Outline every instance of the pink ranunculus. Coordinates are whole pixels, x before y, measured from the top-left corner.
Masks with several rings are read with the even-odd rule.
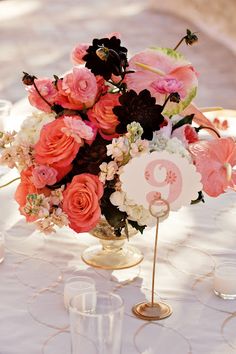
[[[85,67],[74,67],[72,72],[65,75],[63,79],[58,81],[58,86],[60,96],[65,96],[68,101],[63,102],[63,107],[71,109],[78,109],[78,110],[90,107],[94,104],[97,94],[98,90],[96,78],[90,71],[90,70]]]
[[[177,92],[180,94],[180,97],[184,97],[183,87],[183,83],[180,81],[172,77],[167,77],[161,78],[155,81],[153,81],[151,85],[153,89],[161,94],[168,94],[172,93]]]
[[[74,65],[75,64],[84,64],[84,62],[83,58],[87,52],[86,52],[89,46],[89,44],[87,43],[80,43],[76,45],[72,51],[71,55],[71,59]]]
[[[39,165],[34,168],[32,172],[32,181],[36,188],[43,188],[47,185],[52,185],[56,183],[57,179],[57,171],[53,168],[46,165]]]
[[[127,74],[125,79],[128,89],[133,89],[138,93],[144,89],[148,89],[153,97],[155,97],[158,104],[163,104],[166,98],[166,94],[173,89],[178,89],[177,91],[181,97],[181,105],[173,102],[168,102],[163,113],[169,116],[178,113],[190,104],[191,100],[195,97],[198,83],[197,74],[190,62],[186,61],[183,56],[173,50],[164,48],[157,48],[155,49],[148,49],[137,54],[132,57],[129,62],[129,70],[134,70],[134,73]]]
[[[40,79],[35,79],[34,83],[37,87],[37,88],[40,93],[50,105],[56,104],[58,92],[55,87],[51,80],[48,78],[42,78]],[[28,98],[31,105],[45,112],[51,112],[51,108],[40,96],[33,85],[29,86],[28,90],[29,94]]]
[[[225,192],[229,188],[236,190],[236,173],[233,169],[236,165],[236,144],[233,138],[220,138],[212,140],[208,141],[200,141],[189,145],[189,149],[195,161],[196,167],[198,172],[202,175],[202,179],[203,189],[208,195],[212,197],[216,197]]]
[[[97,223],[101,215],[101,210],[99,204],[99,202],[103,194],[103,186],[98,177],[91,174],[85,173],[78,175],[74,176],[71,183],[67,185],[67,186],[63,194],[63,204],[62,209],[67,215],[69,220],[69,224],[72,229],[79,233],[82,232],[86,232],[92,229]]]
[[[63,128],[67,128],[66,127],[63,117],[51,122],[43,126],[40,133],[40,137],[34,148],[35,152],[35,160],[37,164],[48,165],[53,165],[54,168],[59,167],[66,167],[71,164],[71,163],[76,156],[80,148],[81,144],[76,141],[74,137],[66,135],[63,131]]]
[[[21,181],[16,190],[15,195],[15,199],[16,201],[19,205],[19,210],[21,214],[25,216],[28,222],[32,222],[36,220],[38,218],[34,215],[30,215],[25,213],[24,208],[26,204],[28,194],[36,194],[34,193],[49,195],[50,192],[49,189],[45,188],[38,190],[32,181],[32,175],[33,167],[31,167],[24,170],[21,173]]]
[[[116,126],[119,124],[118,118],[113,112],[114,106],[120,105],[119,100],[120,94],[107,93],[103,96],[100,99],[88,112],[88,116],[90,121],[96,125],[100,134],[105,140],[111,140],[119,135],[115,133]]]
[[[195,129],[189,124],[186,124],[174,130],[172,134],[172,137],[175,137],[179,139],[183,144],[187,148],[190,143],[194,143],[198,141],[199,140],[198,135]]]

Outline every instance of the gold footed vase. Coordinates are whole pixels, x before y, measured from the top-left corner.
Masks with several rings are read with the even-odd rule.
[[[138,265],[143,259],[143,255],[139,249],[131,245],[130,244],[130,240],[128,240],[124,232],[119,237],[114,234],[111,226],[105,220],[101,220],[97,226],[89,233],[99,239],[100,244],[85,249],[81,256],[83,261],[90,266],[102,269],[111,270],[126,269]],[[138,233],[137,230],[131,227],[128,231],[129,231],[129,237],[132,237]]]

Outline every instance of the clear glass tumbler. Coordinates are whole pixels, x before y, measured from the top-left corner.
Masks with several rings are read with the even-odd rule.
[[[75,296],[71,301],[69,306],[72,347],[72,354],[121,354],[121,338],[124,309],[123,301],[120,296],[113,293],[105,292],[91,292],[89,293],[85,293]]]
[[[12,108],[12,103],[10,101],[2,99],[0,99],[0,131],[2,131],[6,128],[8,116],[9,116]]]
[[[94,279],[91,278],[86,276],[75,276],[66,280],[66,282],[64,288],[64,303],[66,310],[67,308],[68,310],[70,301],[73,297],[82,293],[89,292],[94,292],[96,291],[96,287]]]
[[[232,300],[236,299],[236,262],[223,262],[216,267],[214,274],[214,291],[216,295],[224,299],[231,300]]]

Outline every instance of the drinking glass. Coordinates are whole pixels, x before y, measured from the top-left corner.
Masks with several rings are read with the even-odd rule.
[[[216,267],[214,274],[214,291],[216,295],[224,299],[228,299],[231,300],[236,299],[236,262],[223,262]]]
[[[3,131],[6,127],[7,123],[7,119],[10,114],[12,106],[12,103],[10,101],[2,99],[0,99],[0,131]]]
[[[87,292],[95,292],[96,290],[95,283],[94,279],[91,278],[86,276],[75,276],[68,279],[67,280],[64,289],[64,304],[66,309],[68,309],[71,298],[82,293]]]
[[[5,251],[5,237],[3,232],[0,232],[0,263],[2,263],[4,259]]]
[[[121,354],[121,338],[124,309],[123,300],[117,294],[106,292],[90,292],[78,295],[71,299],[69,307],[71,336],[72,342],[72,354]]]

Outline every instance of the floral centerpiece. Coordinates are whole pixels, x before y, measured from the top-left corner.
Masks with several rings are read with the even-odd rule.
[[[236,177],[233,167],[236,163],[236,152],[235,141],[231,138],[220,138],[216,129],[191,102],[196,95],[198,83],[198,74],[192,65],[177,49],[184,40],[188,46],[197,41],[197,36],[189,30],[174,49],[153,47],[136,54],[128,60],[127,49],[122,45],[118,33],[99,39],[94,39],[92,44],[78,44],[73,51],[71,57],[74,64],[73,69],[61,77],[47,78],[40,78],[24,73],[23,82],[26,86],[29,102],[38,109],[24,121],[19,132],[0,132],[1,163],[12,168],[16,167],[20,173],[20,182],[16,189],[15,196],[21,214],[25,216],[28,222],[34,222],[41,231],[48,233],[55,231],[56,227],[68,226],[77,233],[88,232],[97,226],[103,216],[118,238],[124,231],[128,235],[129,225],[142,233],[146,226],[153,226],[153,218],[148,210],[129,199],[124,191],[119,177],[123,167],[135,157],[155,151],[175,152],[195,166],[202,177],[203,188],[199,191],[198,198],[191,202],[203,201],[203,193],[216,197],[230,188],[235,189]],[[202,128],[212,134],[212,139],[200,140],[199,133]]]

